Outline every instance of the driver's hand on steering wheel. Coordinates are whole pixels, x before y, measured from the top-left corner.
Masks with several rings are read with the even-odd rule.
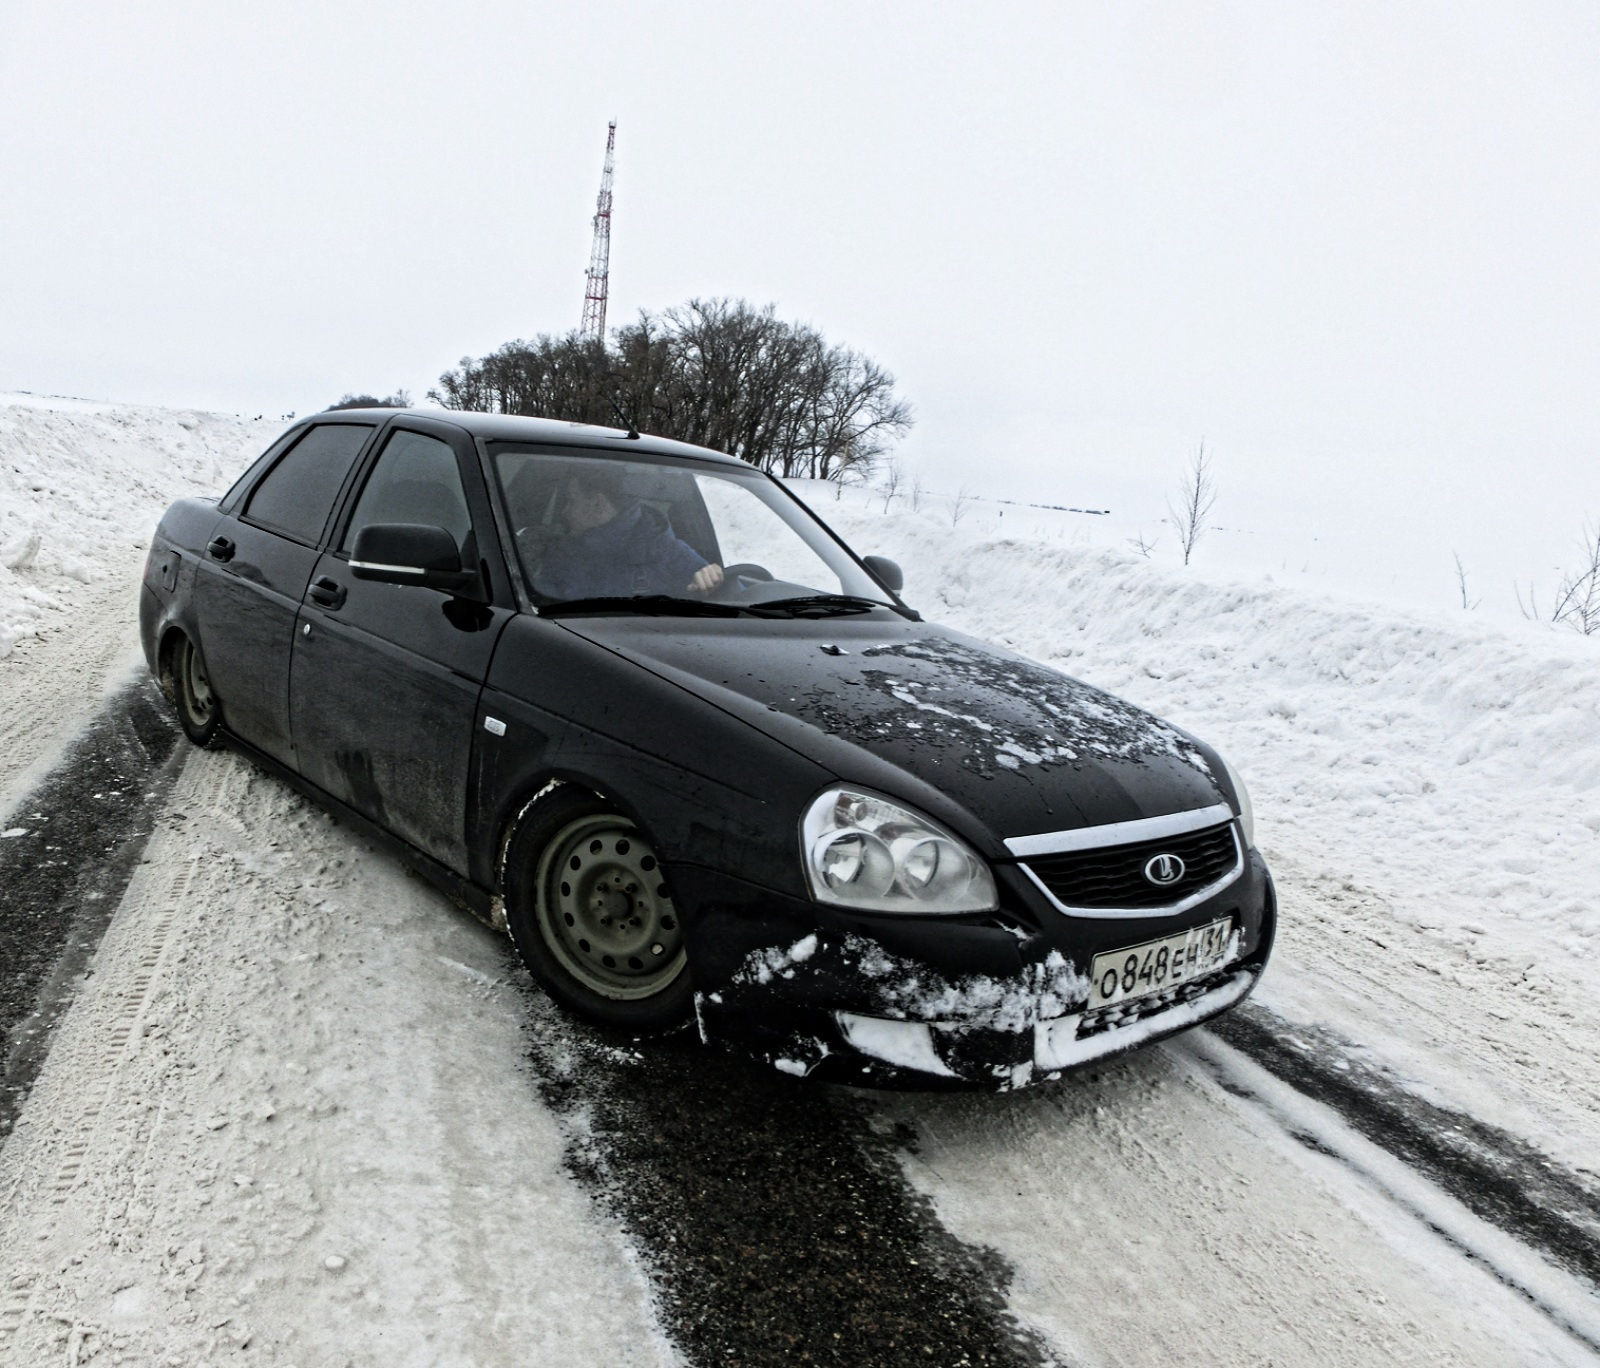
[[[691,592],[707,592],[721,585],[724,579],[723,569],[719,564],[709,563],[697,571],[686,589]]]

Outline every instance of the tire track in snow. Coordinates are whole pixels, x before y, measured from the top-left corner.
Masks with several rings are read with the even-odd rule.
[[[1206,1028],[1299,1092],[1332,1108],[1356,1131],[1437,1185],[1481,1218],[1600,1289],[1600,1177],[1581,1175],[1557,1165],[1530,1143],[1468,1115],[1428,1102],[1364,1059],[1360,1050],[1323,1028],[1293,1025],[1252,1001]]]
[[[225,751],[191,754],[96,959],[94,976],[72,1004],[0,1168],[0,1364],[102,1360],[186,1364],[246,1361],[422,1368],[439,1363],[568,1363],[667,1368],[678,1361],[651,1316],[648,1289],[625,1242],[563,1168],[564,1135],[527,1080],[524,995],[505,979],[510,947],[272,778]]]
[[[175,749],[181,734],[153,681],[142,676],[117,694],[54,768],[3,821],[4,838],[0,838],[0,1139],[8,1134],[48,1050],[51,1034],[92,956],[143,851],[157,813],[186,754]]]
[[[543,997],[531,999],[534,1067],[541,1092],[568,1125],[570,1167],[617,1216],[642,1251],[665,1327],[691,1365],[747,1368],[796,1363],[887,1368],[918,1364],[1045,1368],[1060,1360],[1006,1308],[1010,1269],[995,1251],[964,1245],[941,1226],[929,1202],[905,1181],[897,1155],[907,1136],[874,1131],[866,1109],[844,1089],[802,1082],[702,1047],[688,1038],[642,1045],[571,1022]]]
[[[1175,1046],[1172,1053],[1188,1058],[1209,1081],[1237,1099],[1248,1114],[1278,1130],[1283,1144],[1300,1146],[1310,1172],[1321,1166],[1325,1180],[1349,1184],[1342,1199],[1353,1208],[1364,1210],[1375,1231],[1385,1231],[1387,1240],[1410,1246],[1407,1226],[1433,1248],[1420,1262],[1449,1279],[1467,1312],[1500,1321],[1502,1337],[1521,1348],[1517,1361],[1590,1365],[1600,1350],[1600,1301],[1592,1284],[1559,1265],[1545,1253],[1477,1214],[1435,1181],[1363,1134],[1333,1107],[1304,1093],[1213,1033],[1202,1031]],[[1468,1291],[1463,1279],[1485,1279],[1475,1291]],[[1538,1319],[1516,1322],[1531,1311]]]
[[[98,1096],[82,1105],[75,1117],[75,1132],[61,1147],[51,1175],[42,1184],[42,1198],[52,1209],[64,1209],[79,1188],[90,1157],[100,1137],[100,1123],[108,1108],[114,1109],[124,1069],[141,1034],[146,1013],[158,987],[175,914],[188,894],[198,860],[198,855],[177,867],[154,888],[146,888],[132,914],[139,922],[141,940],[129,982],[116,995],[97,1078]],[[26,1271],[15,1277],[0,1303],[0,1352],[4,1352],[33,1310],[33,1293],[38,1281],[37,1272]],[[4,1216],[15,1202],[19,1184],[0,1196],[0,1216]],[[137,916],[142,909],[154,909],[142,917]]]

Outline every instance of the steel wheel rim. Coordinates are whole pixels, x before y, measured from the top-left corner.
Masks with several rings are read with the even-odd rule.
[[[191,643],[187,643],[184,654],[184,666],[186,705],[191,716],[197,723],[203,725],[209,721],[214,710],[214,696],[198,652]]]
[[[636,1000],[657,995],[682,973],[686,963],[681,925],[657,857],[632,824],[615,815],[597,814],[571,821],[549,842],[540,861],[537,906],[539,929],[547,947],[566,970],[585,987],[611,1000]]]

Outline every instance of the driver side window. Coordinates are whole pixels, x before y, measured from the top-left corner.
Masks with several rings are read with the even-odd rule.
[[[447,443],[426,435],[400,430],[392,433],[370,474],[343,539],[340,549],[348,554],[361,528],[374,524],[416,524],[444,527],[462,548],[472,525],[455,453]]]

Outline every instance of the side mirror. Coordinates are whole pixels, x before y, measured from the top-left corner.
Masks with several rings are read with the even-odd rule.
[[[894,561],[885,557],[874,555],[869,555],[862,558],[864,566],[884,588],[895,594],[902,592],[904,577],[900,566]]]
[[[350,569],[355,578],[387,583],[419,585],[454,594],[477,583],[477,572],[462,569],[460,550],[451,534],[442,527],[416,524],[371,524],[358,531],[351,553]]]

